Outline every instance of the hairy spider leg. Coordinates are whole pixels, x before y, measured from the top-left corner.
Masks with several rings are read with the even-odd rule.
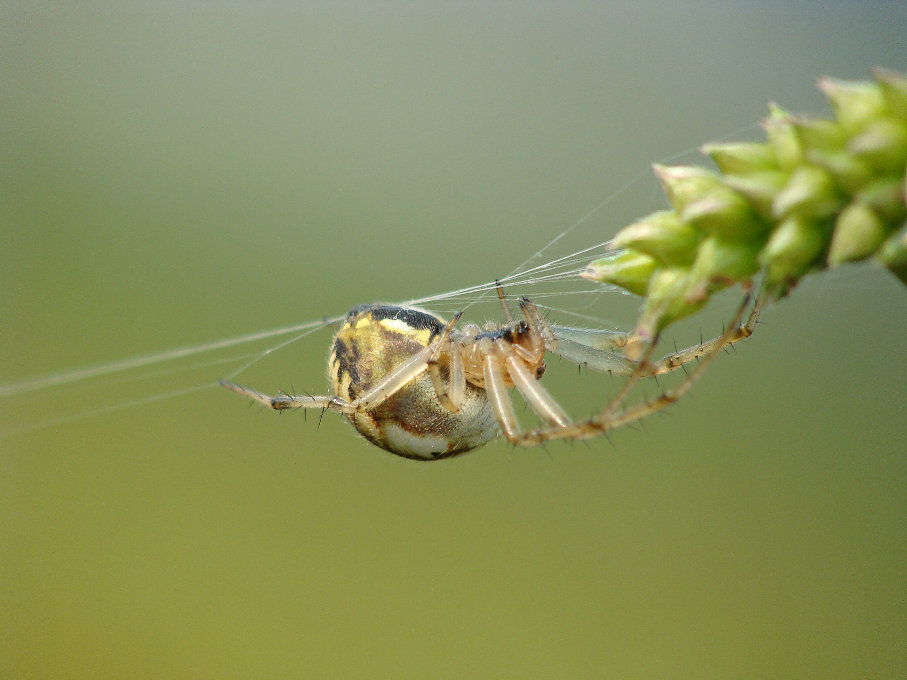
[[[355,400],[347,400],[334,396],[284,395],[271,396],[241,385],[223,379],[219,382],[223,387],[259,402],[275,410],[282,410],[304,408],[313,408],[333,410],[347,415],[376,408],[429,367],[429,361],[435,351],[449,336],[451,324],[447,329],[429,345],[387,373],[374,385]]]
[[[548,426],[524,432],[520,431],[515,418],[510,420],[513,410],[505,406],[501,412],[504,420],[511,421],[501,428],[510,443],[520,446],[531,446],[558,439],[589,439],[621,426],[634,422],[659,411],[674,403],[688,391],[722,350],[730,344],[751,335],[762,305],[761,296],[747,322],[741,326],[741,320],[752,296],[748,292],[730,324],[721,336],[702,344],[707,348],[696,356],[699,346],[669,356],[681,355],[691,361],[696,358],[700,359],[697,368],[689,373],[685,379],[673,389],[665,391],[658,397],[621,410],[622,404],[629,392],[626,384],[635,383],[641,378],[652,374],[644,368],[647,363],[641,362],[638,368],[615,398],[599,413],[586,421],[560,426]],[[496,403],[507,397],[502,381],[491,376],[490,398]],[[486,364],[489,375],[495,372],[493,364]],[[665,369],[672,370],[681,364]],[[652,348],[646,353],[651,354]]]

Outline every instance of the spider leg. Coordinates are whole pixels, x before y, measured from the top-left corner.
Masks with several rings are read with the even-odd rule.
[[[445,409],[452,413],[459,411],[465,389],[465,376],[462,363],[462,359],[458,351],[451,346],[450,334],[454,326],[462,316],[462,312],[455,315],[432,345],[434,349],[428,361],[428,370],[434,389],[439,401]],[[440,358],[445,352],[449,356],[451,365],[449,383],[449,387],[444,385],[440,367]],[[454,361],[459,363],[458,370],[454,365]],[[462,380],[463,384],[459,384],[456,380]]]
[[[355,399],[350,401],[331,396],[287,395],[270,396],[248,387],[221,379],[220,384],[231,391],[250,398],[276,411],[301,408],[315,408],[333,410],[349,415],[359,411],[375,409],[429,367],[429,360],[436,348],[437,341],[429,345],[382,377],[378,382]]]
[[[507,304],[505,295],[500,280],[496,280],[495,283],[496,291],[503,310],[506,322],[509,324],[513,324],[513,318],[510,309]]]
[[[456,347],[450,354],[450,369],[448,395],[451,402],[457,409],[464,402],[466,387],[466,383],[465,368],[462,355]]]
[[[550,328],[560,345],[561,340],[567,339],[575,343],[599,350],[614,350],[626,346],[630,338],[630,334],[625,332],[606,329],[577,328],[551,324]]]
[[[513,353],[506,350],[502,345],[498,344],[496,348],[501,355],[505,355],[503,361],[509,375],[517,389],[535,413],[544,421],[551,425],[562,427],[569,425],[571,421],[568,415],[550,394],[530,372],[524,363]]]
[[[354,411],[371,410],[379,406],[394,394],[428,368],[430,358],[434,350],[434,342],[384,375],[378,382],[355,399],[349,402],[350,409]]]
[[[491,341],[487,340],[482,346],[483,362],[483,374],[486,392],[496,418],[499,428],[508,441],[514,444],[521,444],[522,436],[512,402],[507,392],[500,358],[494,350]]]
[[[229,390],[249,398],[277,411],[301,408],[311,408],[335,410],[346,412],[345,402],[337,397],[325,396],[297,395],[283,395],[271,396],[221,378],[219,384]]]
[[[644,368],[652,351],[651,345],[638,368],[626,382],[624,387],[605,409],[588,420],[559,427],[545,427],[522,433],[517,430],[509,432],[502,425],[502,429],[510,442],[522,446],[531,446],[555,439],[588,439],[637,421],[669,406],[686,394],[723,349],[740,334],[740,322],[751,297],[748,293],[725,332],[713,341],[708,341],[706,350],[699,358],[699,364],[675,387],[662,393],[658,398],[633,405],[627,408],[621,408],[632,386],[649,374]],[[486,385],[490,385],[487,375],[495,373],[486,356]],[[498,413],[497,400],[492,400]],[[489,389],[490,396],[497,389]]]
[[[677,369],[692,361],[700,359],[712,352],[726,334],[672,353],[653,363],[650,369],[652,375],[657,375]],[[722,347],[729,347],[740,341],[748,338],[752,335],[765,302],[764,297],[760,295],[757,299],[750,314],[745,323],[730,326],[734,329],[729,338],[723,343]]]
[[[507,440],[514,445],[529,445],[537,441],[528,441],[521,430],[514,410],[512,401],[507,391],[504,374],[505,370],[520,393],[539,418],[555,429],[569,426],[571,422],[568,416],[552,397],[539,383],[526,367],[523,361],[504,343],[487,340],[482,345],[483,361],[483,375],[487,394],[500,429]]]
[[[622,375],[632,375],[636,364],[621,354],[611,351],[625,345],[628,339],[628,334],[619,332],[576,329],[560,326],[551,326],[543,319],[536,306],[525,298],[521,298],[520,306],[530,326],[536,329],[544,344],[545,348],[581,366],[586,366],[594,370]]]
[[[630,376],[634,369],[634,363],[621,354],[611,351],[604,350],[587,345],[572,339],[558,336],[556,348],[551,351],[580,366],[584,366],[599,372]]]
[[[637,421],[661,410],[674,403],[687,393],[721,351],[734,342],[749,336],[751,329],[747,335],[739,335],[751,322],[754,326],[761,307],[761,301],[757,301],[755,308],[746,324],[740,325],[741,318],[752,296],[748,293],[732,321],[722,335],[703,344],[708,346],[706,352],[699,356],[700,361],[696,369],[692,371],[674,388],[663,392],[657,399],[642,402],[612,415],[604,414],[592,419],[604,431]]]
[[[657,342],[657,338],[645,350],[641,360],[635,364],[633,369],[629,377],[624,383],[621,388],[608,405],[593,420],[597,418],[604,420],[608,419],[618,409],[641,378],[647,375],[646,369]]]
[[[550,326],[554,336],[554,345],[545,341],[547,349],[574,363],[597,371],[630,377],[640,364],[613,350],[626,346],[629,340],[629,334],[614,331],[572,328],[561,326]],[[681,350],[676,348],[674,352],[648,364],[639,377],[653,377],[682,367],[709,354],[723,336],[719,336]],[[724,346],[730,346],[752,335],[765,302],[764,297],[759,295],[746,322],[738,326]]]
[[[530,327],[534,329],[546,349],[554,350],[557,344],[557,340],[549,325],[541,315],[537,307],[528,298],[522,297],[519,301],[520,308]]]

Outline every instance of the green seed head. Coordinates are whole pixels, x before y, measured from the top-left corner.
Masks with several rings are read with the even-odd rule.
[[[649,280],[659,267],[658,261],[651,256],[632,250],[621,250],[608,254],[604,257],[589,264],[585,270],[581,272],[581,277],[604,283],[613,284],[639,295],[645,295],[649,286]]]
[[[764,223],[760,220],[743,195],[742,195],[723,184],[705,193],[698,199],[688,203],[681,214],[682,218],[706,234],[712,234],[734,239],[746,239],[766,229]]]
[[[886,267],[907,286],[907,223],[905,223],[883,243],[876,256],[879,261]]]
[[[697,300],[706,299],[711,293],[743,280],[747,280],[758,272],[760,267],[758,257],[762,244],[760,240],[750,241],[729,240],[716,235],[708,237],[701,243],[691,273],[691,288],[688,292],[688,298]]]
[[[778,165],[782,170],[789,171],[800,165],[804,159],[800,141],[792,125],[794,117],[773,103],[769,104],[769,116],[763,120],[762,125],[766,132],[768,143],[776,158]]]
[[[821,254],[827,243],[827,227],[822,223],[797,215],[792,215],[780,223],[759,255],[759,262],[766,270],[766,284],[769,290],[780,290],[785,293],[806,273]]]
[[[688,166],[666,166],[655,164],[653,168],[656,176],[661,183],[673,207],[678,213],[682,213],[688,204],[701,198],[709,192],[721,188],[721,183],[716,174],[703,168]]]
[[[638,347],[640,343],[650,343],[655,339],[660,331],[670,323],[695,313],[705,304],[706,299],[690,300],[688,294],[690,287],[690,270],[683,268],[659,269],[652,277],[648,294],[640,318],[632,335],[637,340],[634,344]]]
[[[773,215],[777,218],[784,218],[795,213],[803,217],[818,218],[825,217],[834,213],[841,207],[843,201],[837,190],[831,175],[820,167],[803,164],[793,172],[786,185],[775,197],[772,204]]]
[[[832,150],[842,148],[848,139],[846,131],[837,122],[825,119],[805,117],[791,120],[791,127],[799,142],[802,149],[806,150],[815,149]]]
[[[806,153],[806,160],[812,164],[828,172],[834,184],[846,193],[854,193],[862,187],[873,177],[874,171],[868,162],[843,149],[839,150],[809,149]]]
[[[882,177],[866,183],[862,189],[855,194],[856,198],[870,206],[887,222],[892,229],[907,217],[907,200],[905,200],[905,185],[901,179],[893,177],[886,178]]]
[[[614,245],[619,248],[629,248],[654,258],[663,266],[681,266],[691,264],[696,255],[697,246],[703,235],[695,227],[684,221],[675,211],[660,211],[651,214],[641,220],[622,229],[615,238]]]
[[[763,124],[767,142],[707,144],[701,148],[714,162],[719,172],[691,166],[653,166],[674,210],[654,213],[619,232],[615,244],[626,249],[591,264],[583,276],[619,285],[646,297],[637,330],[640,339],[653,339],[666,324],[695,312],[714,292],[737,284],[746,285],[762,271],[764,288],[773,299],[786,295],[807,272],[873,257],[907,284],[907,177],[907,76],[877,69],[877,82],[852,82],[824,78],[818,82],[834,110],[835,118],[795,117],[772,103]]]
[[[745,197],[754,211],[764,219],[774,220],[773,203],[776,197],[789,180],[789,174],[782,171],[759,171],[746,174],[730,174],[723,177],[724,184]]]
[[[903,121],[907,120],[907,76],[886,69],[876,68],[874,72],[887,107],[893,116],[897,119]]]
[[[706,144],[701,147],[701,152],[709,156],[723,173],[730,174],[747,174],[752,172],[777,169],[777,161],[775,155],[769,146],[759,143],[726,143],[722,144]]]
[[[907,122],[902,122],[893,118],[885,118],[869,122],[865,127],[862,132],[850,139],[847,148],[855,156],[866,161],[876,170],[882,173],[893,173],[902,170],[907,160]]]
[[[848,261],[860,260],[873,254],[880,246],[886,238],[888,231],[885,224],[873,211],[869,206],[860,202],[853,202],[841,211],[836,221],[827,260],[829,266],[833,267]]]
[[[881,89],[876,83],[857,81],[846,81],[825,77],[818,80],[817,86],[827,97],[834,111],[838,122],[851,135],[861,132],[867,124],[878,118],[887,114],[888,108]]]

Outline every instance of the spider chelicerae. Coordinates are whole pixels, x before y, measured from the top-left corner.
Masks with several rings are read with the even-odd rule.
[[[751,297],[748,293],[723,335],[651,361],[655,343],[649,343],[640,360],[632,361],[620,352],[630,339],[627,333],[565,327],[548,323],[528,298],[519,298],[520,319],[513,319],[499,283],[497,289],[506,321],[502,324],[456,326],[463,313],[458,313],[447,323],[423,309],[379,304],[356,307],[347,314],[334,340],[328,365],[334,396],[267,394],[222,379],[222,386],[278,411],[305,408],[338,411],[370,442],[399,456],[419,460],[436,460],[467,452],[502,434],[513,445],[530,446],[557,439],[587,439],[660,411],[681,397],[722,349],[753,334],[760,306],[758,300],[745,324],[740,323]],[[587,420],[574,423],[540,382],[545,370],[545,355],[550,351],[580,365],[628,377],[621,389],[605,408]],[[700,363],[684,380],[652,400],[626,405],[626,399],[638,380],[671,371],[695,360]],[[519,425],[508,390],[514,386],[541,422],[539,427],[524,432]]]

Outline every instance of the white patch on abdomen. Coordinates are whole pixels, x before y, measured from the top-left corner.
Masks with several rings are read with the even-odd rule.
[[[435,454],[444,454],[448,448],[448,441],[445,437],[425,435],[415,435],[396,424],[385,422],[381,428],[386,443],[395,450],[411,455],[430,460],[435,458]]]

